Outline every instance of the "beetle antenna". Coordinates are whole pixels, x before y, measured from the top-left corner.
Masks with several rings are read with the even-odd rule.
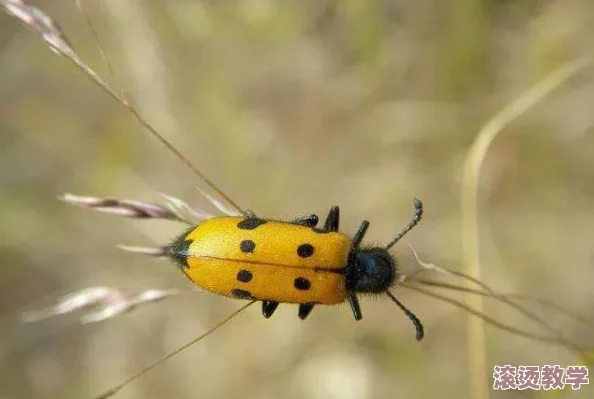
[[[386,291],[386,293],[391,300],[396,303],[412,322],[414,324],[416,331],[416,340],[419,341],[423,339],[424,335],[424,328],[419,318],[402,304],[390,291]]]
[[[117,385],[97,396],[93,399],[107,399],[115,394],[127,385],[143,375],[147,372],[163,363],[180,352],[205,338],[217,330],[257,301],[252,300],[231,314],[206,332],[181,346],[168,354],[127,378]]]
[[[423,205],[421,201],[415,198],[414,197],[413,203],[415,210],[413,218],[404,228],[386,247],[386,249],[390,249],[394,245],[414,227],[418,224],[422,217],[423,213]]]

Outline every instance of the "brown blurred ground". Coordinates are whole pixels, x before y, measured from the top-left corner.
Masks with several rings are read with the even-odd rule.
[[[408,1],[276,2],[269,0],[148,2],[111,0],[87,6],[117,75],[143,113],[236,201],[263,216],[285,218],[314,212],[323,215],[332,204],[342,206],[344,231],[353,231],[364,217],[373,223],[367,240],[384,243],[410,218],[412,197],[424,199],[427,217],[409,239],[424,260],[456,269],[461,267],[460,192],[463,159],[481,124],[525,89],[563,63],[590,54],[594,12],[587,1]],[[115,243],[160,244],[176,236],[183,226],[154,222],[135,222],[76,209],[55,200],[63,192],[155,200],[162,191],[209,210],[191,173],[142,131],[132,117],[16,21],[0,13],[0,398],[84,398],[99,392],[217,322],[239,303],[205,294],[187,294],[99,325],[80,327],[73,316],[34,325],[19,325],[19,312],[45,306],[59,295],[95,284],[138,290],[150,286],[188,288],[187,281],[169,264],[119,252]],[[467,397],[465,313],[408,291],[396,289],[399,297],[425,321],[427,338],[417,345],[409,321],[388,301],[363,300],[364,321],[355,323],[347,307],[317,308],[305,323],[297,319],[295,306],[283,306],[271,320],[263,320],[255,307],[214,335],[123,390],[117,398],[449,398]],[[495,140],[481,175],[480,220],[484,280],[504,292],[514,291],[551,299],[586,315],[592,315],[594,196],[594,88],[591,71],[584,72],[508,128]],[[576,364],[571,353],[488,329],[488,368],[496,364]],[[91,34],[73,2],[38,2],[62,27],[82,56],[107,76]],[[587,330],[559,318],[571,338],[592,345]],[[544,392],[492,392],[492,398],[546,397]],[[523,318],[489,305],[487,312],[525,326]],[[568,388],[553,397],[591,397],[594,387],[575,392]],[[396,248],[406,268],[414,265],[406,245]]]

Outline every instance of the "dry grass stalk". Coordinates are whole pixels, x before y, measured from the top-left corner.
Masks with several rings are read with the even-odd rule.
[[[541,80],[506,106],[483,126],[478,133],[473,144],[469,150],[465,161],[462,191],[462,240],[463,244],[466,274],[471,275],[480,280],[481,276],[478,219],[478,190],[481,167],[491,143],[501,131],[511,123],[584,68],[587,63],[584,59],[580,59],[569,63],[560,67]],[[487,382],[489,374],[486,368],[486,354],[484,325],[477,319],[469,318],[468,325],[468,346],[469,370],[471,396],[478,399],[485,399],[489,397],[490,387]],[[467,295],[466,300],[467,304],[482,312],[484,307],[482,297]]]

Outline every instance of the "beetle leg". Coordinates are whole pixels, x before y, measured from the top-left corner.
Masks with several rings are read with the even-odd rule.
[[[279,302],[273,301],[262,301],[262,313],[265,318],[270,318],[273,314],[277,308],[279,304]]]
[[[328,231],[337,232],[339,228],[339,220],[340,216],[339,207],[337,206],[333,206],[330,210],[326,219],[324,226],[324,230]]]
[[[299,305],[299,310],[298,314],[299,318],[303,320],[308,317],[314,306],[314,304],[312,303],[305,303]]]
[[[297,218],[292,221],[292,223],[308,227],[315,227],[318,223],[319,219],[317,215],[313,214],[310,215],[304,216],[302,216]]]
[[[365,235],[368,228],[370,224],[368,221],[364,220],[361,224],[359,228],[352,241],[352,247],[357,249],[360,245],[362,240]]]
[[[348,299],[350,305],[354,316],[355,320],[360,320],[362,319],[362,315],[358,299],[356,295],[357,294],[352,293]]]

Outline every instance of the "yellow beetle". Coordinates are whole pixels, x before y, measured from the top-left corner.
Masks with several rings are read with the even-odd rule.
[[[183,273],[200,287],[215,293],[236,298],[262,301],[263,317],[270,318],[280,303],[299,303],[299,318],[305,319],[317,303],[331,305],[348,301],[356,320],[360,320],[362,316],[357,294],[362,293],[376,294],[385,293],[402,309],[415,325],[417,341],[423,338],[423,327],[419,319],[391,294],[389,288],[395,283],[397,262],[388,250],[420,221],[423,211],[421,200],[414,199],[415,214],[413,218],[402,231],[385,247],[360,247],[362,240],[369,226],[369,221],[363,221],[353,239],[339,232],[339,207],[332,207],[322,228],[316,227],[319,220],[317,214],[301,217],[290,222],[262,219],[250,213],[245,217],[212,217],[193,227],[167,247],[167,254],[176,261]]]

